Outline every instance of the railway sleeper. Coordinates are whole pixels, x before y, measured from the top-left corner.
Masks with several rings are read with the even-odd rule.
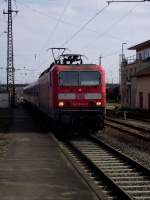
[[[129,191],[137,190],[141,189],[139,190],[146,191],[144,190],[148,191],[146,190],[150,191],[150,185],[131,185],[133,186],[129,185],[131,186],[128,185],[126,186],[122,186],[122,188]]]
[[[114,164],[119,165],[120,164],[124,165],[124,163],[120,161],[113,162],[115,161],[112,162],[111,160],[104,160],[106,161],[102,160],[104,161],[101,160],[100,162],[105,165],[107,164],[112,165]],[[109,165],[107,165],[107,166],[108,166]]]
[[[138,196],[140,197],[136,197],[137,200],[150,200],[150,197],[142,197]]]
[[[140,176],[139,173],[135,172],[130,172],[126,173],[122,172],[117,172],[113,171],[115,172],[110,173],[112,172],[109,173],[108,172],[109,176],[114,177],[142,177],[144,176]]]
[[[119,160],[116,158],[110,158],[109,161],[115,161],[115,162]],[[108,158],[106,156],[105,158],[101,158],[101,161],[108,161]],[[93,161],[94,161],[93,157],[88,155],[85,155],[91,158],[92,160]]]
[[[128,190],[130,191],[126,191],[133,196],[135,197],[133,198],[140,196],[145,197],[149,197],[150,200],[150,190],[146,191],[138,190],[134,191],[136,190],[132,191]]]
[[[145,181],[146,177],[141,176],[143,177],[135,176],[133,177],[129,176],[124,177],[126,176],[119,177],[115,177],[117,176],[113,177],[113,180],[118,184],[121,182],[126,181],[130,182],[131,181],[136,181],[134,182],[139,181]]]
[[[101,165],[101,164],[99,161],[98,163],[102,170],[103,169],[107,169],[105,170],[109,169],[111,170],[115,169],[113,170],[117,169],[122,170],[120,169],[125,170],[129,170],[133,168],[127,166],[121,165],[114,165],[116,166],[110,165],[112,166],[105,165]]]
[[[120,173],[125,173],[134,172],[134,170],[132,169],[117,169],[111,168],[113,169],[107,169],[103,168],[103,171],[106,173],[117,173],[115,172]]]
[[[144,181],[125,181],[117,182],[117,184],[119,184],[121,186],[129,186],[129,185],[133,186],[134,184],[134,186],[139,185],[143,186],[148,185],[150,185],[150,181],[148,180]]]
[[[106,153],[104,154],[105,153],[93,152],[89,152],[83,149],[84,150],[80,150],[83,151],[87,154],[89,155],[93,155],[101,157],[109,156],[114,157],[114,155]]]

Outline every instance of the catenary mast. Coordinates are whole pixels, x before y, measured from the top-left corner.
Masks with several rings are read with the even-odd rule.
[[[8,15],[8,19],[7,36],[7,90],[9,94],[10,100],[10,105],[13,106],[15,105],[15,80],[14,82],[15,76],[14,60],[13,57],[14,57],[13,52],[13,27],[12,14],[14,11],[17,15],[18,11],[16,10],[12,10],[12,0],[8,0],[8,8],[7,12],[4,11],[3,13]]]

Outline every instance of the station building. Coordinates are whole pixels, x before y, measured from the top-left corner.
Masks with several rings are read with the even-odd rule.
[[[131,47],[127,50],[134,50],[136,51],[136,55],[128,57],[126,58],[123,54],[122,56],[122,60],[120,64],[120,81],[121,99],[121,103],[123,107],[136,108],[150,110],[150,40],[144,42]]]

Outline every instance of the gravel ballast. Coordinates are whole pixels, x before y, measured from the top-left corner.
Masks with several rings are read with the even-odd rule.
[[[136,137],[124,132],[114,129],[115,128],[106,127],[104,133],[102,133],[98,134],[98,137],[103,141],[115,148],[121,152],[125,154],[129,157],[135,160],[143,165],[149,169],[150,169],[150,142],[147,141]]]

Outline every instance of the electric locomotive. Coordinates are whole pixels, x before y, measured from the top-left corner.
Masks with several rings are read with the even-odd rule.
[[[29,102],[43,112],[53,120],[58,127],[61,123],[64,126],[78,128],[76,129],[85,128],[90,129],[95,131],[104,128],[105,107],[106,103],[105,80],[105,73],[101,65],[91,64],[83,64],[84,56],[79,54],[64,54],[65,48],[58,48],[64,51],[56,59],[54,55],[54,63],[51,64],[49,68],[44,71],[36,82],[24,88],[24,99]],[[54,54],[55,47],[52,50],[53,56]]]

